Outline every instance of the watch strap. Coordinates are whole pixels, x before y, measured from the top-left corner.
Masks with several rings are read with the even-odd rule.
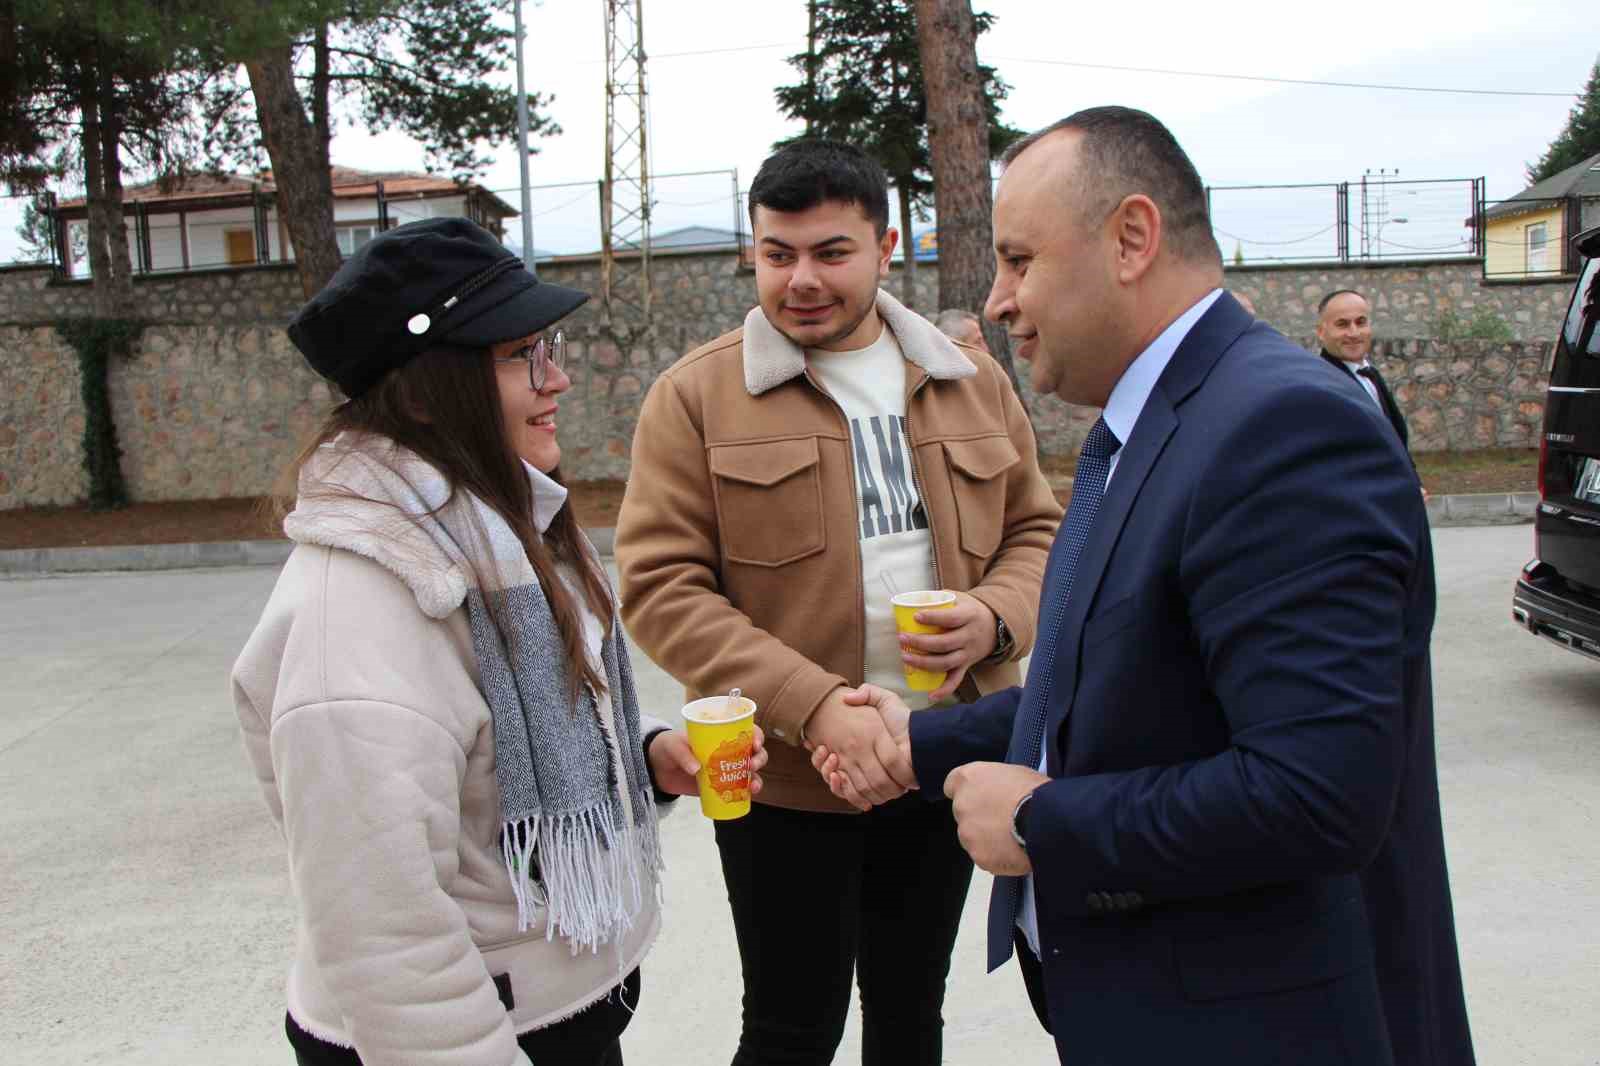
[[[1007,661],[1015,648],[1015,641],[1004,619],[995,611],[996,631],[996,640],[994,648],[988,656],[982,661],[987,664],[994,664]]]
[[[1011,831],[1013,838],[1019,847],[1026,849],[1027,845],[1022,833],[1022,817],[1026,806],[1033,796],[1034,792],[1030,791],[1020,798],[1014,809],[1011,822]]]

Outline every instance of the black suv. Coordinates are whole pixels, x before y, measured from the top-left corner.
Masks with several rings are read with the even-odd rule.
[[[1585,261],[1554,352],[1545,409],[1539,468],[1540,501],[1535,521],[1535,556],[1523,569],[1514,589],[1513,619],[1533,633],[1592,658],[1600,659],[1600,329],[1600,227],[1579,234],[1574,240]]]

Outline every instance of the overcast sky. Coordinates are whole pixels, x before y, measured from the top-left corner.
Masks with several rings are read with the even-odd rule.
[[[1148,0],[1143,4],[1064,4],[1038,0],[993,0],[980,6],[997,16],[994,28],[979,41],[980,56],[1012,86],[1002,114],[1011,124],[1030,131],[1084,106],[1114,102],[1144,108],[1169,124],[1210,185],[1355,181],[1368,169],[1398,169],[1402,179],[1486,178],[1489,199],[1508,197],[1524,188],[1524,168],[1562,127],[1573,98],[1412,92],[1283,84],[1065,66],[1064,62],[1439,88],[1577,93],[1600,51],[1591,5],[1581,0],[1449,4],[1419,0],[1360,0],[1324,8],[1261,0],[1214,5]],[[798,131],[775,111],[773,88],[799,79],[785,58],[804,49],[807,12],[803,0],[644,0],[653,165],[657,174],[736,168],[745,187],[774,141]],[[556,95],[549,111],[565,132],[539,141],[530,182],[541,185],[594,180],[602,170],[604,138],[604,35],[601,0],[549,0],[525,5],[529,89]],[[1246,237],[1299,239],[1332,217],[1330,192],[1311,190],[1296,194],[1219,194],[1214,205],[1219,228]],[[732,225],[725,204],[683,207],[719,197],[731,183],[721,177],[660,181],[657,231],[684,222]],[[594,212],[592,195],[581,187],[543,192],[535,200],[535,244],[560,247],[564,230],[585,225]],[[1470,202],[1460,186],[1409,190],[1413,243],[1430,244],[1417,226],[1464,219]],[[342,131],[334,147],[337,160],[415,166],[417,150],[400,138]],[[483,181],[515,203],[515,151],[502,151]],[[1406,202],[1398,199],[1389,214],[1406,218]],[[1317,252],[1314,241],[1295,250]]]
[[[1508,197],[1524,187],[1524,169],[1561,129],[1574,98],[1431,93],[1282,84],[1065,66],[1078,63],[1439,88],[1577,93],[1600,51],[1589,0],[1426,2],[1422,0],[1359,0],[1331,6],[1289,5],[1279,0],[1237,0],[1220,6],[1158,0],[1141,3],[1064,4],[1043,0],[991,0],[978,6],[996,15],[994,29],[979,40],[979,54],[1012,86],[1002,116],[1028,131],[1083,107],[1113,102],[1147,109],[1170,126],[1210,185],[1358,181],[1366,169],[1398,169],[1401,179],[1486,178],[1489,199]],[[807,11],[803,0],[644,0],[653,165],[656,173],[736,169],[745,188],[773,142],[798,130],[776,112],[772,89],[799,78],[785,58],[804,49]],[[548,111],[565,132],[538,141],[531,182],[536,185],[594,181],[602,170],[604,137],[604,36],[601,0],[526,2],[528,89],[556,96]],[[1214,206],[1220,228],[1247,238],[1302,238],[1312,223],[1332,222],[1330,193],[1312,189],[1296,195],[1220,194]],[[731,226],[729,178],[664,179],[657,187],[657,231],[686,222]],[[542,191],[534,201],[536,246],[568,246],[579,229],[593,230],[593,193],[582,187]],[[334,161],[370,169],[421,169],[422,152],[404,138],[340,126],[333,145]],[[1413,224],[1466,217],[1466,191],[1441,188],[1410,193]],[[516,206],[517,168],[514,150],[506,144],[481,180]],[[1404,217],[1408,207],[1398,200],[1390,215]]]

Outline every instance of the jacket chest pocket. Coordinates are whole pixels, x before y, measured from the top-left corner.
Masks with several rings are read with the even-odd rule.
[[[723,554],[730,562],[769,567],[785,565],[822,551],[825,546],[818,441],[808,438],[711,447],[709,457]]]
[[[950,472],[951,487],[959,519],[961,548],[967,553],[985,559],[993,556],[999,548],[1004,529],[1006,502],[1005,471],[1020,462],[1020,455],[1007,436],[997,435],[967,440],[949,440],[942,442]]]

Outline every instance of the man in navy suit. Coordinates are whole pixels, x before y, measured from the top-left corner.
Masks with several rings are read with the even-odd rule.
[[[1404,448],[1409,446],[1408,427],[1402,411],[1382,375],[1370,361],[1373,335],[1370,306],[1364,295],[1349,289],[1339,289],[1326,294],[1318,304],[1319,321],[1315,331],[1321,347],[1320,356],[1358,384],[1369,397],[1383,412]],[[1429,495],[1424,487],[1422,491],[1425,499]]]
[[[851,701],[877,707],[900,749],[896,780],[952,796],[963,845],[996,879],[988,926],[991,970],[1017,950],[1030,993],[1065,1063],[1142,1065],[1169,1061],[1446,1066],[1474,1061],[1459,971],[1438,801],[1428,652],[1435,605],[1429,530],[1414,471],[1382,412],[1326,362],[1305,355],[1226,294],[1199,175],[1170,133],[1151,116],[1124,108],[1091,108],[1011,148],[994,207],[998,272],[986,313],[1006,323],[1038,391],[1104,410],[1084,446],[1071,504],[1052,551],[1041,596],[1040,629],[1026,684],[959,708],[910,713],[892,695],[863,687]],[[838,793],[859,802],[833,754],[819,749],[814,761]]]
[[[1370,361],[1373,335],[1370,306],[1365,297],[1354,290],[1340,289],[1326,294],[1319,303],[1319,320],[1315,332],[1321,347],[1321,357],[1356,381],[1384,413],[1403,445],[1408,444],[1408,430],[1405,419],[1382,376]]]

